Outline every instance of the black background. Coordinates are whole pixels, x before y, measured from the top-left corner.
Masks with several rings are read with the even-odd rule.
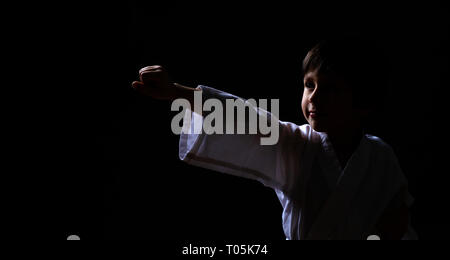
[[[137,95],[129,86],[137,77],[137,71],[144,66],[158,64],[166,67],[174,81],[193,87],[203,84],[246,98],[280,98],[280,120],[301,124],[305,123],[301,113],[301,62],[308,49],[320,40],[336,34],[356,32],[372,36],[387,50],[394,68],[393,86],[388,94],[388,101],[371,128],[371,133],[380,137],[392,146],[410,183],[410,191],[416,200],[413,209],[413,225],[421,239],[443,238],[443,212],[441,183],[442,173],[436,167],[436,148],[439,142],[431,110],[436,108],[435,95],[445,87],[444,76],[449,66],[446,43],[448,38],[447,9],[443,4],[433,2],[393,4],[388,1],[349,3],[337,2],[256,2],[252,3],[224,2],[127,1],[121,4],[69,4],[57,7],[57,20],[48,21],[49,26],[57,28],[58,20],[65,23],[53,44],[57,53],[49,72],[58,91],[51,94],[50,139],[52,161],[50,169],[63,178],[60,207],[64,208],[59,226],[60,235],[63,239],[70,234],[77,234],[86,239],[259,239],[284,240],[281,224],[281,207],[274,192],[259,183],[190,166],[178,160],[178,137],[170,132],[170,121],[176,113],[170,111],[170,104]]]

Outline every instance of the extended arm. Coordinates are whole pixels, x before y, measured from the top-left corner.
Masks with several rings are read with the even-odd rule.
[[[183,98],[188,100],[191,104],[191,107],[193,107],[194,99],[194,92],[198,90],[194,88],[188,87],[171,81],[166,71],[163,67],[158,65],[149,66],[142,68],[139,72],[139,81],[135,81],[132,83],[132,87],[142,94],[150,97],[155,99],[162,100],[172,101],[179,98]]]

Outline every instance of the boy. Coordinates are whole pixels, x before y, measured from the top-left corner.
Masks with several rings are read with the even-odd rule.
[[[407,181],[402,173],[392,149],[379,138],[364,133],[364,126],[369,116],[378,106],[381,99],[374,93],[385,93],[382,88],[387,70],[383,60],[369,42],[354,37],[321,42],[309,51],[303,62],[303,77],[304,89],[301,107],[308,124],[300,126],[288,122],[276,121],[279,131],[279,141],[273,146],[261,146],[256,139],[261,135],[255,135],[180,133],[179,158],[190,164],[233,175],[256,180],[274,189],[283,207],[283,229],[287,239],[366,239],[373,234],[385,240],[417,238],[410,227],[408,209],[413,202],[407,188]],[[132,85],[138,92],[157,99],[170,100],[185,98],[194,108],[194,93],[201,91],[203,99],[215,98],[225,103],[227,99],[243,99],[203,85],[195,89],[172,83],[163,68],[159,66],[149,66],[140,70],[140,81],[135,81]],[[269,112],[263,111],[269,118],[274,119]]]

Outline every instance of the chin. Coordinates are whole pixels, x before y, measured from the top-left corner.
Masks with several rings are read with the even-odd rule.
[[[309,122],[310,126],[317,132],[327,132],[327,127],[323,124],[316,122]]]

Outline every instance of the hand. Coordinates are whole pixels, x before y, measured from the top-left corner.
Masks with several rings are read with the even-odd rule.
[[[142,68],[139,72],[139,77],[140,81],[134,81],[131,86],[140,93],[147,96],[160,100],[173,100],[176,96],[176,83],[172,83],[170,79],[166,70],[162,66],[155,65]]]

